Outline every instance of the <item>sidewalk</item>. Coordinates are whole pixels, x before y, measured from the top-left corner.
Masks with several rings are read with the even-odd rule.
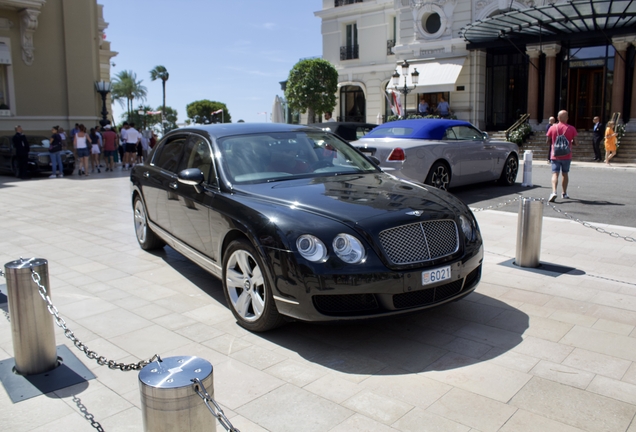
[[[92,350],[118,362],[134,362],[154,356],[197,355],[214,365],[214,395],[233,424],[242,431],[347,432],[363,431],[560,432],[587,431],[636,432],[636,245],[544,212],[541,258],[543,269],[521,269],[510,263],[515,257],[517,214],[490,210],[476,213],[485,242],[485,262],[482,281],[476,292],[458,302],[408,316],[342,325],[289,324],[266,334],[251,334],[237,325],[225,304],[220,282],[169,248],[156,255],[142,251],[134,238],[128,172],[101,173],[87,178],[40,179],[20,182],[5,176],[0,178],[0,265],[25,256],[49,259],[52,300],[72,331]],[[111,370],[88,359],[56,328],[56,345],[65,345],[97,377],[91,381],[13,404],[4,389],[0,389],[0,429],[15,431],[94,431],[99,425],[106,431],[142,431],[138,373]],[[10,321],[0,316],[0,360],[14,357]],[[636,238],[636,228],[597,226]],[[6,294],[5,279],[0,277],[0,291]]]

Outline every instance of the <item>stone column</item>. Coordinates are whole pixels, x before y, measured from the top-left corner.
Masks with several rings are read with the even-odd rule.
[[[631,99],[630,107],[630,120],[625,126],[626,132],[636,132],[636,73],[634,73],[633,79]],[[631,43],[636,46],[636,40],[632,40]]]
[[[541,126],[545,129],[547,126],[549,117],[553,115],[556,119],[557,112],[554,112],[555,96],[556,70],[556,55],[561,51],[561,45],[555,43],[543,45],[542,50],[546,57],[544,87],[544,96],[543,113]]]
[[[538,46],[532,46],[528,45],[526,49],[526,53],[529,57],[528,92],[527,112],[530,116],[529,119],[529,123],[535,131],[538,125],[539,75],[539,56],[541,52]]]
[[[612,43],[616,51],[615,55],[614,68],[613,85],[612,92],[611,113],[607,113],[611,115],[616,112],[621,112],[621,123],[622,121],[622,113],[624,104],[625,82],[625,66],[626,50],[630,42],[624,37],[619,38],[613,38]]]

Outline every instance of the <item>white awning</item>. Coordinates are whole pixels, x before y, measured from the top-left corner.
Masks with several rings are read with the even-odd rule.
[[[407,86],[412,87],[411,77],[410,75],[416,68],[419,74],[419,79],[418,84],[414,92],[419,93],[449,92],[455,90],[455,84],[464,64],[465,57],[459,57],[448,59],[437,59],[425,61],[419,61],[414,60],[409,63],[409,71],[407,75]],[[404,77],[401,77],[399,87],[404,87]],[[391,82],[387,86],[387,91],[391,92],[393,89]],[[399,74],[403,73],[399,63],[396,68]]]
[[[0,43],[0,64],[12,64],[10,51],[8,46],[4,43]]]

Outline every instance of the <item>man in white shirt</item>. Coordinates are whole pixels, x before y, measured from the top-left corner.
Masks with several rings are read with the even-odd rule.
[[[325,112],[325,121],[328,122],[336,122],[336,121],[332,116],[332,112]]]
[[[135,158],[137,151],[137,144],[140,140],[140,135],[138,131],[134,128],[134,123],[130,123],[126,133],[125,156],[126,160],[124,169],[129,169],[134,165]]]

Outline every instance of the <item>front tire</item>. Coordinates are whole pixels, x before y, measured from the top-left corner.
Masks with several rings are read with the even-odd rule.
[[[435,162],[431,168],[427,177],[424,183],[429,185],[442,190],[447,191],[451,176],[448,166],[442,162]]]
[[[229,307],[239,324],[250,331],[261,332],[270,330],[283,324],[284,320],[278,311],[274,302],[271,287],[264,270],[264,266],[254,247],[246,240],[241,239],[231,242],[224,254],[223,267],[223,289]]]
[[[499,180],[500,184],[506,186],[511,186],[515,184],[518,172],[519,167],[519,163],[517,158],[514,154],[510,154],[506,160]]]
[[[159,249],[163,248],[165,246],[165,242],[158,237],[150,228],[148,224],[147,214],[144,203],[138,195],[134,199],[133,209],[134,211],[134,224],[136,236],[139,244],[142,249],[147,251]]]

